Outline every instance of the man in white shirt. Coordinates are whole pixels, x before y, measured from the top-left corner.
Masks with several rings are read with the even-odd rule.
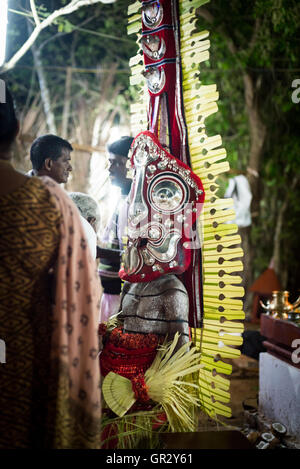
[[[132,137],[125,136],[108,146],[109,175],[112,184],[121,188],[121,197],[101,239],[102,245],[100,249],[100,256],[99,273],[104,292],[101,301],[101,318],[102,322],[108,321],[109,317],[119,312],[121,286],[121,281],[118,274],[120,267],[121,255],[124,248],[123,243],[123,238],[127,224],[127,208],[128,210],[127,198],[131,185],[131,179],[127,178],[127,167],[128,155],[133,139]]]
[[[30,150],[30,157],[33,169],[26,174],[29,176],[47,176],[53,179],[59,184],[63,184],[68,181],[69,175],[72,170],[71,162],[71,152],[73,149],[70,143],[66,140],[58,136],[50,134],[46,134],[35,139]],[[95,232],[88,221],[81,215],[81,219],[89,247],[93,258],[96,259],[97,240]]]

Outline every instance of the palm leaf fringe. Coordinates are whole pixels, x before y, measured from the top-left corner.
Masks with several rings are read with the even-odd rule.
[[[174,353],[179,339],[179,333],[176,333],[173,341],[169,343],[165,343],[160,347],[152,364],[145,373],[145,381],[150,399],[159,404],[160,412],[165,412],[169,426],[171,431],[175,432],[194,431],[196,427],[196,416],[195,409],[200,406],[200,401],[197,396],[199,391],[197,382],[200,368],[202,368],[200,361],[200,354],[195,347],[191,347],[191,343],[187,343]],[[136,399],[129,380],[114,373],[110,372],[104,379],[102,388],[104,397],[106,403],[115,413],[121,417],[128,411]],[[142,411],[139,415],[143,415]]]

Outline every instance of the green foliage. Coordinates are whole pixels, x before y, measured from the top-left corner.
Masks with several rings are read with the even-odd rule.
[[[279,210],[284,200],[288,197],[288,207],[284,217],[281,235],[281,255],[283,272],[287,282],[286,287],[292,291],[299,290],[295,280],[299,277],[300,263],[295,260],[298,248],[297,233],[300,212],[299,193],[299,185],[291,192],[291,184],[295,175],[299,174],[300,156],[299,130],[300,126],[300,104],[294,104],[291,99],[293,80],[299,77],[299,57],[300,3],[295,0],[257,0],[250,2],[235,0],[226,3],[221,0],[212,0],[205,8],[209,13],[212,21],[207,21],[208,15],[200,16],[198,28],[210,30],[211,49],[208,67],[201,65],[201,79],[205,84],[216,83],[220,94],[219,111],[208,120],[207,124],[209,135],[220,134],[227,152],[232,172],[220,178],[220,196],[224,192],[228,178],[239,172],[246,174],[249,158],[251,139],[249,123],[245,105],[245,91],[243,79],[244,71],[250,75],[255,85],[255,101],[258,105],[260,116],[267,129],[260,170],[260,215],[253,219],[251,235],[252,243],[255,248],[253,263],[255,278],[269,265],[273,250],[274,235]]]
[[[60,17],[50,26],[42,32],[35,43],[36,48],[40,50],[40,54],[50,92],[51,99],[55,102],[54,108],[58,125],[61,120],[61,116],[64,100],[66,70],[68,66],[82,70],[73,74],[72,96],[79,96],[84,99],[94,108],[93,96],[101,90],[101,84],[113,65],[117,64],[117,72],[109,94],[112,94],[115,87],[120,88],[120,92],[111,106],[117,105],[122,109],[128,110],[133,95],[129,89],[129,60],[136,50],[135,40],[127,36],[127,0],[119,0],[113,4],[102,4],[88,5],[69,15]],[[35,73],[32,54],[30,50],[18,63],[16,67],[4,77],[13,89],[17,105],[20,109],[26,101],[28,93],[28,85],[31,81],[32,73]],[[11,57],[21,46],[29,35],[26,17],[9,11],[7,58]],[[43,3],[36,0],[37,13],[42,21],[53,11],[66,5],[70,1],[53,0]],[[10,0],[10,6],[12,10],[26,11],[28,18],[29,6],[28,0]],[[31,101],[39,90],[38,81],[34,79]]]
[[[68,20],[62,17],[63,18],[58,18],[56,22],[53,23],[56,24],[58,25],[58,31],[60,32],[71,33],[76,27]]]

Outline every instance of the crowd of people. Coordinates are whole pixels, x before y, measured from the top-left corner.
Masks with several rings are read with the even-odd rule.
[[[61,185],[67,182],[70,173],[72,145],[56,135],[44,135],[37,138],[31,146],[30,155],[32,170],[25,174],[15,169],[11,163],[11,150],[20,129],[12,96],[6,87],[5,102],[0,104],[0,339],[5,345],[5,363],[0,363],[0,448],[101,448],[101,397],[98,324],[118,310],[121,286],[117,273],[120,265],[123,232],[126,222],[126,196],[129,192],[131,180],[126,178],[126,163],[132,137],[124,137],[108,147],[111,181],[121,187],[122,201],[113,214],[100,245],[97,236],[100,220],[99,208],[93,197],[79,192],[67,193]],[[122,221],[122,209],[125,215]]]

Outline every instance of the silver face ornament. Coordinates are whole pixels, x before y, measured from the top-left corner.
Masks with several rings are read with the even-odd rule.
[[[147,70],[142,72],[143,75],[146,79],[147,85],[149,90],[152,94],[156,94],[162,91],[165,85],[166,81],[166,77],[165,72],[163,68],[149,67]]]
[[[146,5],[142,7],[142,20],[145,26],[150,29],[153,29],[159,26],[162,21],[163,17],[163,8],[160,2],[155,2],[150,5]]]
[[[165,54],[166,50],[166,45],[164,39],[159,37],[158,35],[146,35],[148,36],[144,36],[141,40],[142,48],[145,54],[151,59],[156,61],[162,59]]]

